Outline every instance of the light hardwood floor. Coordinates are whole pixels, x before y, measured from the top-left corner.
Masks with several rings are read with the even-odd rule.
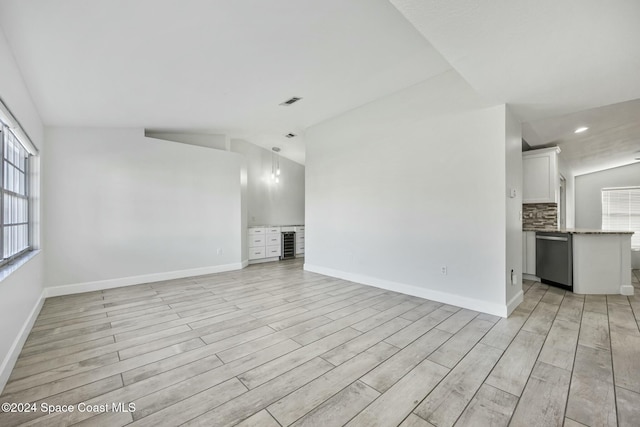
[[[635,296],[580,296],[538,283],[526,282],[524,302],[506,319],[302,271],[301,259],[252,266],[239,271],[47,299],[3,393],[0,402],[35,403],[36,411],[25,413],[0,413],[0,426],[29,425],[56,426],[62,425],[113,426],[131,425],[276,426],[530,426],[638,426],[640,421],[640,291],[638,271],[634,271]],[[74,405],[74,412],[41,413],[43,405]],[[114,411],[111,404],[135,405],[135,412]]]

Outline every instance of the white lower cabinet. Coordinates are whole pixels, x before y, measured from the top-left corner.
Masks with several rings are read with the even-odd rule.
[[[280,245],[276,245],[272,246],[267,246],[266,249],[266,257],[268,258],[275,257],[279,257],[281,254],[281,249]]]
[[[248,234],[249,261],[258,262],[273,261],[279,258],[282,254],[282,231],[296,231],[295,254],[300,255],[304,254],[304,226],[288,226],[284,227],[274,226],[259,226],[257,227],[248,227]]]
[[[295,253],[296,255],[300,255],[304,254],[305,250],[305,227],[303,226],[296,226],[295,229],[296,236],[295,249]]]
[[[249,260],[253,260],[265,258],[265,248],[263,247],[252,247],[254,248],[249,248]]]
[[[536,274],[536,235],[535,231],[523,231],[523,273],[528,275],[535,276]]]
[[[248,240],[249,256],[249,260],[255,260],[264,259],[266,256],[266,227],[250,227],[248,230]]]
[[[249,261],[260,261],[258,260],[270,261],[274,260],[281,255],[281,232],[280,227],[249,227],[248,232]]]

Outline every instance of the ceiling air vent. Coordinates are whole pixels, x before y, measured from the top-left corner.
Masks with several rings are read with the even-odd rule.
[[[285,135],[285,137],[290,138],[294,138],[296,135],[297,134],[289,133]]]
[[[303,98],[299,97],[293,97],[289,99],[278,105],[285,106],[289,106],[301,100]]]

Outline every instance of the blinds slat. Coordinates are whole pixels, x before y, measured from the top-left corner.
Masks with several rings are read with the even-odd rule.
[[[622,231],[633,231],[631,248],[640,248],[640,187],[627,187],[625,188],[612,188],[602,189],[602,227],[605,230]]]

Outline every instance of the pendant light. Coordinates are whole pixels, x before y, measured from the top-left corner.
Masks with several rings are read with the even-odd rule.
[[[279,177],[281,173],[279,162],[279,157],[280,148],[278,147],[272,147],[272,172],[271,176],[273,180],[277,183],[279,183]]]

